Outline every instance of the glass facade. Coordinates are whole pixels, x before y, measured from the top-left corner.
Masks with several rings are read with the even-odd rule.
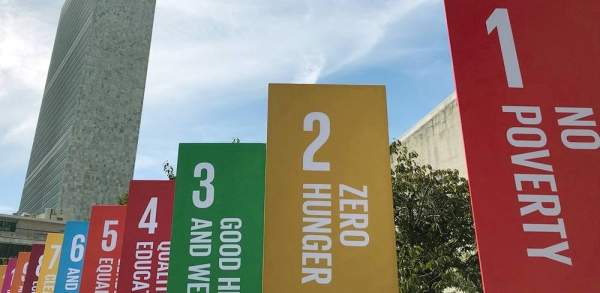
[[[75,120],[75,113],[83,82],[83,73],[87,44],[92,28],[93,12],[97,0],[67,0],[62,9],[52,55],[32,149],[19,211],[34,214],[43,213],[45,208],[56,208],[61,194],[62,176],[65,168],[72,127]]]

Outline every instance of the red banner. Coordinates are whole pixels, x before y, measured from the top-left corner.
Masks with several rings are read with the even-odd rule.
[[[131,181],[127,209],[127,221],[125,227],[125,234],[122,252],[122,259],[119,277],[120,285],[118,289],[118,293],[145,292],[167,292],[167,282],[169,259],[175,181]]]
[[[16,264],[15,271],[12,284],[10,291],[17,293],[23,292],[23,287],[25,279],[27,273],[28,265],[31,253],[29,252],[20,252],[18,256],[17,262]]]
[[[45,244],[33,244],[31,252],[29,262],[27,268],[27,272],[24,281],[23,289],[23,293],[35,293],[37,288],[38,283],[38,279],[40,272],[43,255],[45,248]]]
[[[81,281],[80,292],[114,292],[117,288],[121,251],[123,240],[123,231],[125,224],[127,206],[92,206],[91,216]]]
[[[600,181],[598,175],[600,168],[600,140],[598,125],[600,107],[600,6],[597,0],[524,1],[520,0],[446,0],[446,10],[471,191],[473,208],[484,285],[486,293],[503,292],[600,292]]]

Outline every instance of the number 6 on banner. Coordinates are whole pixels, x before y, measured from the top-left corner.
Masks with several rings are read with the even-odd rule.
[[[486,23],[488,34],[490,34],[497,28],[503,60],[504,62],[508,85],[511,88],[523,88],[523,83],[513,34],[507,9],[501,8],[497,8],[487,20]]]
[[[144,213],[138,225],[138,229],[148,229],[148,234],[152,235],[155,234],[155,231],[158,226],[156,219],[157,217],[157,207],[158,197],[152,197],[148,204]]]
[[[72,248],[70,254],[70,258],[72,262],[78,262],[82,260],[84,256],[85,242],[85,238],[86,237],[81,234],[77,234],[73,239],[72,244]]]

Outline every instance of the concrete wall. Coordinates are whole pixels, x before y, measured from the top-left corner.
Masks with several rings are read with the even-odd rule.
[[[466,165],[462,134],[456,94],[452,94],[437,107],[407,132],[401,136],[398,140],[411,151],[416,151],[419,155],[418,161],[423,164],[429,164],[433,167],[439,169],[455,169],[459,170],[461,176],[467,177]]]
[[[33,218],[23,217],[8,215],[0,215],[1,220],[5,219],[12,222],[16,220],[16,227],[15,231],[0,231],[0,250],[6,250],[8,245],[25,245],[30,246],[33,244],[41,244],[45,243],[47,233],[64,233],[65,222]],[[5,256],[0,254],[0,257],[7,257]]]

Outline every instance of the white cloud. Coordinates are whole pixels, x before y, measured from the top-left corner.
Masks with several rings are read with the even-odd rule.
[[[239,136],[245,141],[259,141],[264,138],[265,121],[258,121],[244,118],[259,115],[249,110],[240,110],[245,117],[232,117],[218,114],[227,109],[254,101],[264,102],[268,82],[315,83],[338,72],[381,64],[423,49],[404,41],[419,33],[419,28],[401,24],[403,20],[441,0],[221,0],[158,0],[155,21],[136,169],[136,174],[152,178],[163,178],[162,163],[167,159],[175,165],[178,142],[230,141],[232,137]],[[32,142],[50,58],[62,1],[32,0],[0,0],[0,162],[16,167],[16,178],[23,178]]]
[[[14,208],[6,206],[0,206],[0,214],[6,214],[4,215],[8,214],[9,215],[17,211]]]
[[[32,142],[50,58],[52,44],[55,32],[54,22],[59,16],[47,17],[41,13],[45,9],[35,10],[26,9],[22,1],[10,0],[2,0],[0,6],[0,110],[0,145],[16,149],[20,152],[28,153]],[[11,155],[5,153],[0,155],[0,160]]]
[[[237,90],[263,88],[270,82],[287,82],[314,83],[323,77],[336,72],[369,54],[385,36],[391,25],[424,4],[439,1],[434,0],[366,1],[362,0],[285,1],[255,0],[237,1],[181,0],[177,1],[159,1],[157,8],[149,73],[146,102],[151,105],[168,103],[185,104],[187,100],[202,101],[204,109],[215,105],[214,101],[207,98],[212,93],[217,92],[223,95]],[[243,95],[231,95],[221,98],[229,102],[251,98]]]

